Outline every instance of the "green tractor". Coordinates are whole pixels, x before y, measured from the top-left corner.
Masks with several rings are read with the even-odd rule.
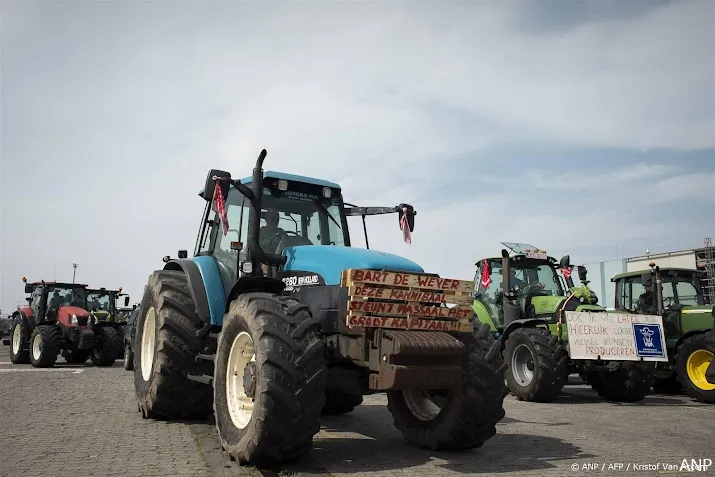
[[[713,358],[713,353],[707,349],[707,332],[713,328],[715,309],[710,305],[706,305],[700,282],[702,272],[698,270],[678,268],[661,268],[651,262],[649,271],[637,271],[624,273],[614,276],[611,280],[615,285],[615,305],[617,310],[628,313],[657,315],[662,316],[669,361],[657,365],[654,387],[656,391],[674,393],[682,390],[688,395],[699,401],[707,403],[715,403],[715,386],[707,381],[705,372]]]
[[[503,248],[501,258],[485,258],[476,263],[474,310],[480,321],[489,325],[495,336],[500,339],[503,359],[507,366],[505,378],[511,393],[519,400],[537,402],[552,402],[558,397],[570,374],[576,373],[602,397],[608,400],[627,402],[640,401],[648,394],[655,366],[650,360],[640,360],[612,354],[605,360],[599,355],[589,359],[571,359],[567,317],[573,316],[574,321],[582,319],[579,313],[607,315],[605,308],[598,305],[598,298],[588,286],[586,267],[579,266],[578,271],[582,286],[575,286],[571,274],[573,267],[567,254],[558,262],[544,251],[527,244],[502,242],[512,253]],[[557,273],[560,267],[563,277]]]
[[[251,176],[238,180],[225,171],[210,169],[200,195],[205,204],[193,257],[181,249],[177,258],[164,257],[165,266],[150,275],[138,313],[134,343],[134,383],[138,407],[144,419],[204,418],[214,413],[219,439],[231,459],[269,469],[305,456],[312,448],[313,436],[319,431],[321,415],[347,413],[362,402],[363,395],[386,393],[389,413],[407,441],[433,450],[465,450],[478,447],[496,434],[496,424],[504,417],[503,400],[507,393],[499,347],[486,325],[480,325],[471,308],[474,284],[470,281],[446,279],[405,258],[380,251],[352,247],[347,218],[396,213],[405,241],[409,243],[416,213],[408,203],[392,207],[358,207],[344,202],[340,185],[321,179],[262,170],[266,152],[262,149]]]
[[[90,357],[93,363],[97,364],[101,361],[105,365],[113,363],[117,359],[122,359],[124,352],[122,341],[124,326],[123,315],[118,311],[117,302],[121,297],[124,297],[124,303],[127,307],[130,298],[125,294],[121,293],[122,287],[116,290],[112,290],[104,288],[94,289],[87,289],[87,295],[88,309],[90,313],[90,323],[93,328],[100,327],[105,328],[112,338],[105,341],[99,340],[96,349]],[[108,363],[110,353],[115,358]],[[104,347],[111,348],[111,351],[101,349]]]

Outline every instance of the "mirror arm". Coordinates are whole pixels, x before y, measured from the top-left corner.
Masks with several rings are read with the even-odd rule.
[[[255,196],[253,192],[249,187],[237,180],[233,180],[232,185],[243,195],[251,202],[255,201]]]

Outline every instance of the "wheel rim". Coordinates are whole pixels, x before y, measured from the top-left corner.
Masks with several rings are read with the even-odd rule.
[[[440,394],[439,391],[427,390],[407,390],[402,392],[403,398],[407,407],[414,417],[421,421],[427,422],[435,419],[439,415],[446,404],[447,397]]]
[[[38,332],[34,337],[32,345],[32,350],[33,356],[36,361],[40,359],[42,351],[42,338],[41,336]]]
[[[527,386],[532,382],[534,375],[534,359],[530,349],[526,345],[522,344],[515,349],[511,361],[512,375],[518,384],[523,387]]]
[[[19,354],[20,350],[21,338],[22,331],[21,326],[19,323],[15,328],[13,332],[12,347],[12,351],[15,355]]]
[[[124,364],[126,367],[129,363],[129,347],[127,346],[124,351]]]
[[[141,358],[141,370],[142,376],[145,381],[148,381],[152,371],[154,356],[156,332],[155,328],[156,322],[156,313],[154,307],[151,307],[147,312],[145,318],[142,334],[141,349],[142,349]]]
[[[708,367],[714,356],[712,353],[704,349],[694,351],[689,356],[686,363],[686,368],[689,379],[695,386],[702,390],[709,391],[715,390],[715,385],[708,382],[705,375]]]
[[[244,386],[244,378],[247,365],[252,362],[255,363],[255,354],[253,341],[249,334],[242,331],[236,337],[231,346],[227,363],[226,388],[227,405],[232,422],[237,428],[242,429],[246,427],[251,418],[254,406],[254,399],[247,396]]]

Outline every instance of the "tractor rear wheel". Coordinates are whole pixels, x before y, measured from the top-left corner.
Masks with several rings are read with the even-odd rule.
[[[10,358],[12,363],[17,364],[26,364],[30,363],[30,352],[29,348],[30,334],[26,328],[20,316],[15,316],[12,324],[11,335],[12,340],[11,343]]]
[[[509,393],[504,383],[504,366],[499,351],[500,344],[492,338],[489,325],[483,324],[471,335],[462,334],[458,336],[468,347],[468,351],[463,368],[463,382],[461,388],[441,391],[404,390],[400,391],[388,391],[388,409],[393,417],[395,427],[401,431],[406,440],[421,447],[433,450],[465,450],[479,447],[496,434],[496,425],[505,415],[503,404],[504,397]]]
[[[558,398],[568,378],[568,355],[564,344],[548,330],[540,328],[519,328],[508,336],[504,352],[504,360],[507,365],[506,379],[507,385],[514,396],[520,401],[541,402],[551,402]]]
[[[54,365],[58,356],[60,349],[61,336],[60,331],[55,325],[39,325],[34,329],[30,339],[30,358],[32,366],[38,368],[48,368]]]
[[[649,394],[656,366],[651,362],[629,361],[621,361],[617,370],[611,371],[602,368],[588,374],[584,380],[603,398],[610,401],[625,402],[637,402],[642,400]]]
[[[291,298],[258,292],[244,293],[233,301],[228,312],[225,316],[216,354],[214,381],[214,403],[218,433],[223,447],[231,458],[245,464],[268,468],[299,459],[311,450],[313,437],[320,430],[320,415],[325,402],[324,384],[326,375],[319,322],[312,317],[308,307]]]
[[[151,275],[146,287],[136,325],[134,381],[138,406],[144,418],[187,419],[203,419],[213,412],[211,386],[187,379],[187,373],[212,376],[214,363],[204,360],[197,363],[194,357],[201,352],[201,343],[197,333],[204,325],[194,308],[187,280],[183,272],[177,271],[159,270]]]
[[[705,375],[710,363],[714,358],[714,354],[708,349],[707,334],[698,334],[685,339],[677,349],[675,357],[676,372],[686,394],[691,397],[701,402],[706,403],[715,404],[715,384],[709,383]]]
[[[326,390],[326,402],[321,414],[326,416],[344,414],[352,411],[363,402],[363,396],[358,394],[352,394],[341,391],[333,390]]]
[[[89,350],[75,350],[65,349],[61,351],[62,358],[63,357],[67,363],[76,364],[82,363],[86,362],[89,357]]]
[[[110,326],[97,326],[95,329],[95,337],[96,343],[94,348],[92,349],[90,357],[92,362],[95,366],[110,366],[114,363],[119,352],[122,348],[121,343],[121,339],[116,329]]]
[[[133,366],[134,354],[129,344],[126,344],[125,346],[123,359],[124,369],[130,371],[134,369]]]

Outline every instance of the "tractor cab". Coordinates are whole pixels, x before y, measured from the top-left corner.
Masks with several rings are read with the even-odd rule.
[[[529,244],[502,242],[506,249],[502,250],[502,258],[485,258],[476,263],[477,269],[475,276],[475,298],[473,307],[482,321],[490,323],[493,331],[502,330],[512,321],[533,318],[554,318],[561,305],[568,296],[575,295],[574,305],[595,305],[598,301],[597,297],[587,286],[585,267],[579,266],[578,271],[584,286],[576,288],[570,276],[572,268],[569,256],[564,256],[559,263],[545,251]],[[556,270],[562,270],[563,278]]]
[[[340,185],[326,180],[272,171],[262,171],[261,166],[266,153],[262,152],[252,176],[237,180],[231,179],[230,173],[214,169],[209,171],[204,188],[199,194],[206,202],[203,218],[195,246],[194,261],[200,268],[203,259],[215,259],[226,298],[239,280],[246,278],[241,287],[274,281],[277,287],[290,291],[296,291],[304,285],[339,285],[342,270],[353,268],[384,269],[408,272],[424,272],[416,263],[395,255],[364,249],[351,249],[351,240],[347,220],[347,216],[362,216],[367,245],[367,231],[364,220],[369,215],[397,213],[399,226],[407,236],[414,230],[414,208],[406,203],[391,207],[358,207],[344,202]],[[186,258],[185,251],[180,251],[179,258]],[[167,263],[172,259],[165,257]]]
[[[88,309],[96,322],[105,322],[120,321],[120,311],[117,303],[120,297],[124,296],[124,305],[127,306],[129,301],[129,296],[125,294],[121,293],[122,289],[121,287],[117,290],[109,290],[105,288],[93,289],[87,289],[87,293]]]
[[[32,317],[33,325],[42,322],[64,322],[68,326],[77,326],[80,319],[87,320],[87,285],[55,282],[39,282],[29,283],[23,278],[25,285],[25,292],[30,295],[26,298],[30,309],[28,315]]]
[[[667,342],[672,346],[683,334],[696,330],[708,330],[713,327],[712,307],[707,305],[701,285],[702,271],[693,269],[675,268],[661,268],[651,263],[651,270],[628,272],[614,276],[611,280],[615,285],[615,306],[617,310],[639,314],[662,315]]]

